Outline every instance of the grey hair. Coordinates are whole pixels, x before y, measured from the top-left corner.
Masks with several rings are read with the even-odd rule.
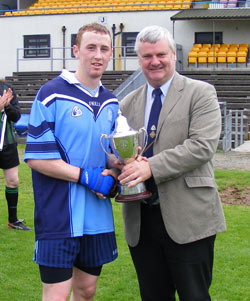
[[[139,43],[142,42],[148,42],[153,44],[160,40],[165,39],[168,41],[169,45],[174,54],[176,50],[176,44],[173,38],[171,33],[165,28],[160,26],[154,25],[152,26],[148,26],[141,30],[137,36],[136,39],[135,45],[135,49],[136,53],[138,53],[139,47]]]

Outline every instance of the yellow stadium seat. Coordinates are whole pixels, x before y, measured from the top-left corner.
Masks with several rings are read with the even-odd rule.
[[[242,46],[240,45],[238,49],[238,51],[244,51],[248,52],[248,49],[250,49],[246,46]]]
[[[227,63],[235,63],[236,61],[236,51],[228,51],[227,54]]]
[[[213,44],[212,43],[211,47],[215,47],[220,48],[221,46],[221,44],[217,43]]]
[[[207,52],[205,51],[199,51],[197,54],[198,63],[207,63]]]
[[[208,52],[210,49],[210,47],[206,46],[203,45],[200,49],[200,51],[204,52]]]
[[[192,64],[190,63],[195,64],[197,63],[197,52],[193,51],[190,51],[188,55],[188,64]]]
[[[209,51],[213,51],[218,52],[218,50],[221,48],[216,45],[212,45]]]
[[[227,52],[228,50],[228,48],[224,47],[219,47],[221,48],[217,51],[220,52]]]
[[[220,63],[226,63],[226,51],[222,51],[220,50],[217,54],[217,62]]]
[[[174,4],[173,7],[174,9],[178,10],[182,8],[182,4]]]
[[[233,51],[237,52],[238,51],[238,47],[235,45],[231,45],[228,50],[229,51]]]
[[[246,63],[247,59],[247,52],[245,51],[238,51],[236,54],[237,59],[237,63]]]
[[[13,14],[15,16],[20,15],[20,12],[18,11],[13,11],[12,15]]]
[[[237,57],[237,63],[247,63],[247,57]]]
[[[171,9],[173,9],[175,7],[171,4],[165,4],[165,8],[166,10]]]
[[[217,52],[210,50],[208,53],[208,63],[213,63],[217,62]]]
[[[235,46],[233,47],[239,48],[239,44],[235,43],[234,43],[230,45],[230,47]]]
[[[157,5],[157,9],[160,10],[164,10],[165,9],[165,5],[161,4],[159,5]]]
[[[190,9],[191,5],[192,4],[187,3],[183,3],[181,8],[184,9]]]
[[[157,10],[157,5],[153,4],[155,5],[149,5],[149,9],[152,10]]]
[[[217,56],[208,56],[207,61],[209,63],[216,63],[217,61]]]
[[[191,51],[199,52],[200,48],[198,47],[193,47],[192,46]]]
[[[247,61],[246,57],[237,57],[237,63],[246,63]]]
[[[202,46],[202,44],[201,44],[196,43],[192,46],[195,47],[201,48]]]
[[[203,46],[201,47],[206,47],[211,48],[211,44],[209,43],[205,43],[201,45]]]
[[[248,48],[249,48],[249,44],[243,43],[238,45],[240,46],[244,46]]]

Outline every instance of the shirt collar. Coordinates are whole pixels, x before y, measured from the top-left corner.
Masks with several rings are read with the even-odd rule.
[[[164,97],[163,98],[164,100],[167,94],[171,83],[173,79],[174,75],[172,75],[172,76],[169,80],[159,87],[161,90]],[[151,95],[152,98],[152,93],[155,88],[153,88],[148,82],[147,85],[148,95]]]
[[[74,73],[69,71],[65,69],[63,69],[60,75],[62,78],[70,84],[77,85],[78,87],[82,87],[83,88],[87,91],[90,96],[92,96],[90,92],[88,91],[88,87],[87,87],[80,83],[78,79],[75,77]],[[98,91],[100,91],[100,89],[103,89],[103,86],[100,80],[99,85],[99,87]]]
[[[73,84],[81,84],[75,76],[74,73],[69,71],[65,69],[63,69],[60,75],[63,79],[65,79],[68,83]],[[101,80],[99,83],[99,86],[102,86]]]

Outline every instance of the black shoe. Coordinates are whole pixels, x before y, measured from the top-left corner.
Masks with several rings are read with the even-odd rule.
[[[8,228],[13,229],[22,230],[29,231],[33,230],[30,227],[26,226],[23,224],[24,220],[22,218],[21,220],[17,220],[17,221],[12,223],[8,222]]]

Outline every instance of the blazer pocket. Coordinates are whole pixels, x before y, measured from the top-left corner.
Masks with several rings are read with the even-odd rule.
[[[191,176],[193,177],[185,177],[185,181],[187,185],[189,188],[202,187],[210,187],[217,188],[217,185],[214,179],[215,178],[207,177],[197,177]]]

